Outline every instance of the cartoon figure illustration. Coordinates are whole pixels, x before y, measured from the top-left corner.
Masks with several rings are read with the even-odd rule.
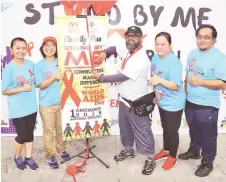
[[[94,128],[93,126],[94,136],[96,136],[96,132],[99,136],[101,136],[100,131],[101,128],[97,120],[95,122]]]
[[[222,120],[220,128],[224,128],[226,125],[226,117],[224,117],[224,120]]]
[[[88,121],[87,120],[86,125],[83,131],[84,133],[85,131],[85,138],[87,138],[87,134],[89,134],[90,137],[92,137],[91,133],[92,129]]]
[[[109,136],[110,134],[108,130],[108,128],[111,128],[106,119],[104,119],[103,122],[101,129],[102,130],[103,128],[103,137],[106,131],[107,132]]]
[[[68,137],[69,135],[71,139],[73,139],[72,136],[73,131],[70,125],[70,123],[67,123],[66,126],[65,131],[64,129],[65,141]]]
[[[79,124],[79,122],[76,122],[75,128],[74,129],[74,133],[77,138],[78,135],[81,139],[81,135],[82,129]]]

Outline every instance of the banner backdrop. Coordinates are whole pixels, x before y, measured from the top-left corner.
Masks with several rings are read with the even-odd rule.
[[[128,0],[119,0],[105,17],[109,17],[108,34],[108,38],[105,47],[112,45],[125,44],[124,34],[128,26],[135,25],[140,26],[145,35],[143,43],[149,57],[152,58],[154,51],[154,36],[161,31],[165,31],[170,33],[172,37],[172,44],[174,52],[180,59],[185,69],[186,61],[189,52],[196,47],[195,30],[198,26],[205,23],[212,24],[216,27],[218,34],[216,45],[222,52],[226,53],[226,48],[225,44],[226,40],[226,27],[225,14],[226,0],[192,0],[188,1],[182,0],[176,0],[172,1],[164,0],[160,1],[156,0],[151,1],[147,0],[132,1]],[[26,39],[28,43],[28,51],[27,58],[31,60],[35,63],[42,59],[39,49],[43,38],[47,36],[59,36],[56,38],[60,41],[58,29],[59,27],[55,18],[58,16],[64,17],[75,12],[72,6],[70,11],[57,0],[22,0],[24,1],[13,0],[9,1],[3,0],[1,6],[2,23],[1,62],[1,70],[3,70],[11,60],[10,48],[10,41],[15,37],[20,36]],[[108,115],[103,115],[98,119],[99,125],[106,118],[111,128],[111,134],[115,135],[119,135],[118,120],[117,116],[118,112],[118,101],[117,84],[108,84],[108,90],[104,89],[106,96],[108,96],[108,102],[103,102],[108,106],[101,106],[101,114],[108,113]],[[8,135],[15,134],[15,129],[12,124],[12,122],[8,117],[7,105],[6,98],[2,96],[2,100],[1,135]],[[226,89],[221,94],[221,107],[219,113],[219,133],[226,133]],[[116,72],[121,62],[119,58],[112,56],[105,63],[105,70],[102,70],[107,74],[112,74]],[[155,134],[162,132],[157,106],[153,113],[152,120],[152,129]],[[35,135],[42,135],[42,122],[38,115],[36,127]],[[187,123],[183,115],[180,133],[188,133]],[[68,121],[70,121],[73,111],[63,115],[64,128]],[[79,90],[78,95],[82,95],[82,102],[85,96],[82,91],[86,85],[84,84],[78,87],[73,87]],[[79,107],[83,108],[96,107],[87,102],[84,107],[83,102]],[[83,74],[73,74],[77,76],[81,75],[82,81],[90,81],[93,79],[85,79]],[[69,106],[68,111],[71,109],[67,102],[74,104],[74,100],[67,100],[64,107]],[[65,61],[66,51],[62,53],[63,48],[60,48],[60,53]],[[83,129],[88,118],[84,118],[81,125],[81,129]],[[81,70],[78,65],[72,70]],[[103,41],[100,45],[104,46],[105,40],[103,35]],[[102,107],[104,111],[108,107],[108,112],[102,112]],[[87,60],[90,61],[89,56],[86,52]],[[73,84],[80,85],[75,80],[75,78]],[[76,120],[71,127],[73,131]],[[61,92],[65,91],[62,84]],[[70,75],[67,73],[68,83]],[[88,31],[84,29],[84,35]],[[103,88],[99,85],[98,90]],[[95,122],[94,118],[91,122]],[[73,49],[72,54],[75,54]]]
[[[59,56],[59,66],[64,72],[64,79],[62,84],[61,82],[61,98],[64,138],[67,139],[71,139],[85,137],[100,136],[104,134],[110,134],[109,124],[104,124],[109,122],[108,118],[109,114],[108,111],[107,88],[107,84],[100,84],[93,76],[93,70],[98,73],[102,74],[106,74],[105,69],[105,63],[95,68],[92,62],[105,48],[107,38],[109,19],[107,16],[89,16],[86,18],[78,18],[70,16],[65,17],[57,17],[56,20],[57,33]],[[107,125],[106,132],[101,132],[101,129],[105,128]]]

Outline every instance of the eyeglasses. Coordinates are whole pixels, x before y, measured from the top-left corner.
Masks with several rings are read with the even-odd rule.
[[[195,38],[197,38],[197,40],[201,40],[204,39],[204,41],[208,41],[212,39],[212,37],[208,36],[203,36],[199,35]]]
[[[132,35],[127,35],[126,34],[125,39],[135,39],[140,37],[142,37],[135,34],[130,34]]]
[[[46,44],[42,47],[46,48],[50,48],[52,49],[56,48],[56,45],[54,44]]]

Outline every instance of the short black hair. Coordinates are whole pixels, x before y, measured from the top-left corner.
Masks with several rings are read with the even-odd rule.
[[[215,40],[217,37],[217,32],[216,28],[212,25],[208,24],[204,24],[200,26],[199,26],[197,30],[196,31],[196,38],[198,35],[200,30],[204,28],[208,28],[212,30],[212,35]]]
[[[170,46],[172,43],[171,35],[167,32],[161,32],[157,34],[155,38],[155,42],[157,38],[161,36],[165,37],[167,40]]]
[[[27,43],[25,39],[20,37],[15,37],[17,38],[12,39],[10,46],[12,49],[13,47],[13,46],[16,41],[20,41],[25,43],[27,47]],[[13,52],[12,54],[12,60],[14,57]]]
[[[43,50],[43,45],[42,45],[39,50],[40,50],[41,53],[44,58],[46,58],[46,56]],[[58,55],[57,44],[55,44],[56,46],[56,51],[54,55],[56,59],[57,57],[58,59]]]

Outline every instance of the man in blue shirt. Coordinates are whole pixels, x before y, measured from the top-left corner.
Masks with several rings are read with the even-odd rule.
[[[197,48],[189,53],[186,71],[185,87],[187,95],[187,100],[185,110],[186,119],[188,123],[191,142],[188,151],[179,155],[178,157],[183,160],[194,159],[198,159],[202,158],[201,163],[194,175],[201,177],[207,176],[213,169],[213,162],[216,156],[217,144],[217,137],[218,111],[220,107],[220,91],[226,87],[226,56],[221,51],[214,47],[217,36],[217,30],[211,25],[202,25],[196,30]],[[200,154],[200,150],[202,150],[201,157]]]

